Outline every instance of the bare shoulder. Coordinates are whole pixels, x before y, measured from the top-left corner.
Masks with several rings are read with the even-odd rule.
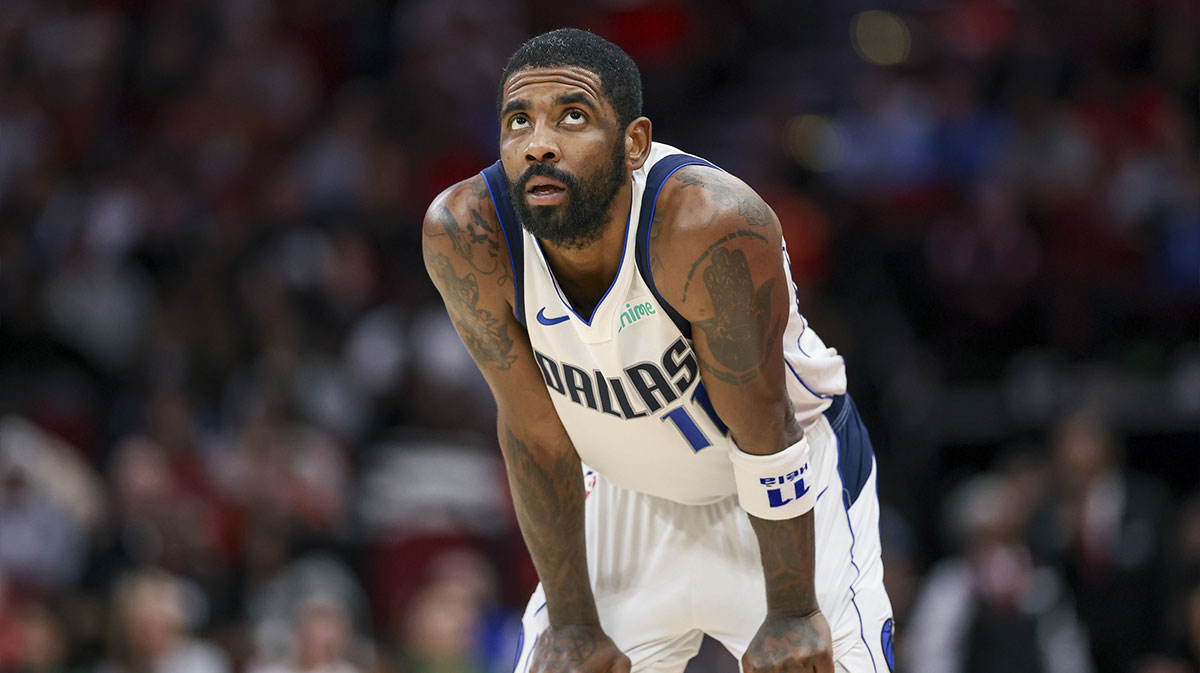
[[[441,279],[453,270],[461,277],[472,276],[483,294],[499,294],[507,298],[512,294],[512,278],[509,266],[507,247],[486,183],[482,175],[477,174],[446,189],[433,200],[426,212],[422,229],[423,252],[426,265],[434,282],[441,287]]]
[[[660,199],[675,207],[690,207],[694,209],[702,209],[714,215],[735,216],[750,226],[767,226],[777,225],[774,215],[760,196],[746,183],[730,173],[704,165],[690,165],[677,170],[664,186]]]
[[[708,267],[713,253],[719,249],[740,250],[750,263],[778,263],[782,235],[779,222],[773,211],[751,187],[733,175],[707,166],[687,166],[677,171],[663,186],[651,225],[650,244],[651,272],[659,292],[686,316],[688,305],[693,302],[698,274]]]
[[[434,200],[427,211],[423,225],[423,256],[428,273],[442,296],[448,313],[467,348],[485,374],[509,370],[519,356],[513,351],[519,328],[512,313],[514,290],[505,242],[482,176],[477,176],[452,186]]]

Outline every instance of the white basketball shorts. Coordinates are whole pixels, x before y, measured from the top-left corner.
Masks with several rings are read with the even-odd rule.
[[[704,633],[718,640],[739,660],[765,617],[765,588],[757,539],[746,514],[734,496],[710,505],[684,505],[614,486],[599,474],[585,468],[585,484],[590,489],[585,505],[587,553],[591,580],[602,628],[631,660],[633,673],[679,673],[698,651]],[[893,670],[891,606],[883,585],[874,454],[850,396],[838,396],[833,407],[806,431],[811,445],[837,452],[837,470],[815,506],[816,584],[819,605],[831,627],[836,668],[849,673],[888,673]],[[543,591],[539,584],[525,608],[514,673],[527,673],[538,637],[549,626]]]

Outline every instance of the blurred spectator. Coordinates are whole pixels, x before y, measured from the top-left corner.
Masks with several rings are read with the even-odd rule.
[[[1031,74],[1013,82],[1007,95],[1011,97],[1009,105],[1016,125],[1002,161],[1010,181],[1017,186],[1037,209],[1048,210],[1071,206],[1085,194],[1096,169],[1096,150],[1077,119],[1066,109],[1056,103],[1049,73],[1035,75]]]
[[[1175,537],[1171,545],[1171,588],[1169,592],[1162,638],[1154,653],[1138,660],[1137,673],[1170,673],[1200,670],[1200,493],[1194,495],[1182,506]]]
[[[20,471],[29,482],[29,487],[53,500],[68,514],[73,526],[83,533],[90,533],[107,517],[105,498],[107,484],[103,483],[93,466],[88,463],[76,448],[62,441],[40,427],[19,416],[0,417],[0,469],[14,469]]]
[[[904,669],[929,673],[1040,671],[1047,673],[1090,673],[1093,669],[1088,653],[1087,635],[1076,615],[1069,590],[1063,578],[1051,568],[1037,565],[1021,537],[1022,518],[1018,491],[1005,476],[989,475],[973,478],[951,494],[947,502],[948,528],[958,534],[961,554],[938,563],[930,570],[916,600],[907,630]]]
[[[230,500],[245,510],[255,510],[283,516],[297,524],[305,534],[317,539],[338,540],[346,536],[347,492],[350,482],[346,457],[330,435],[279,406],[255,399],[248,402],[232,446],[219,462],[221,488]]]
[[[1180,510],[1180,539],[1161,552],[1172,503],[1150,472],[1181,496],[1194,490],[1200,372],[1195,316],[1200,315],[1200,53],[1195,46],[1200,7],[1195,1],[1008,3],[998,0],[897,0],[866,17],[838,3],[649,1],[535,5],[528,0],[215,0],[5,0],[0,15],[0,586],[0,669],[92,670],[107,653],[106,669],[206,667],[225,658],[184,634],[201,626],[237,665],[370,669],[371,634],[387,669],[500,672],[510,668],[517,618],[536,576],[513,519],[494,433],[494,402],[424,274],[419,221],[432,196],[496,159],[495,78],[524,37],[562,25],[586,26],[618,42],[639,60],[656,137],[749,177],[782,220],[802,310],[851,364],[851,390],[873,413],[885,498],[883,554],[905,656],[905,607],[914,601],[913,647],[928,647],[925,616],[953,608],[973,614],[979,638],[1054,620],[1021,600],[1057,567],[1073,586],[1099,669],[1159,673],[1198,669],[1195,589],[1200,558],[1200,506]],[[989,463],[1000,446],[1046,432],[1059,403],[1100,391],[1111,429],[1060,432],[1053,475],[1035,451],[999,463],[1010,507],[979,526],[959,556],[936,565],[930,580],[970,595],[929,594],[922,577],[935,553],[945,481]],[[184,613],[132,607],[176,603],[154,574],[116,583],[146,566],[174,574]],[[104,644],[105,627],[151,613],[158,627]],[[303,630],[323,635],[324,654],[292,647]],[[109,621],[105,597],[117,592],[131,617]],[[302,606],[320,594],[344,611],[315,609],[301,620]],[[897,47],[892,66],[866,60],[875,47]],[[1013,537],[1036,507],[1029,551]]]
[[[922,82],[903,78],[897,74],[878,72],[865,76],[855,89],[858,104],[847,109],[841,122],[845,129],[847,145],[844,162],[836,176],[845,190],[892,198],[925,187],[932,178],[935,168],[934,156],[935,112],[928,87]]]
[[[367,599],[356,577],[344,563],[325,555],[311,554],[290,562],[273,575],[257,577],[255,583],[248,585],[244,602],[248,619],[253,632],[256,659],[264,666],[289,661],[296,665],[297,658],[312,655],[301,653],[303,643],[298,640],[305,632],[306,609],[313,608],[313,627],[325,635],[324,627],[337,625],[323,621],[333,616],[327,609],[330,605],[338,614],[337,620],[346,621],[344,638],[347,651],[336,652],[337,657],[351,656],[350,648],[359,646],[350,637],[359,631],[355,624],[365,628],[369,620]],[[334,663],[323,659],[320,665]]]
[[[520,618],[497,610],[496,600],[498,593],[494,571],[486,560],[476,552],[461,549],[443,553],[429,565],[427,580],[412,598],[404,615],[397,625],[397,653],[393,665],[398,673],[500,673],[512,669]]]
[[[1125,673],[1135,658],[1157,646],[1162,633],[1168,576],[1163,560],[1165,546],[1163,521],[1170,521],[1167,496],[1162,485],[1144,475],[1128,470],[1119,441],[1095,414],[1083,412],[1064,420],[1054,435],[1055,491],[1034,532],[1034,545],[1044,558],[1061,566],[1078,599],[1080,613],[1091,635],[1091,646],[1098,673]]]
[[[1160,650],[1146,656],[1139,658],[1134,669],[1137,673],[1190,673],[1200,669],[1200,580],[1191,585],[1183,588],[1177,596],[1177,610],[1172,610],[1171,616],[1179,618],[1178,632],[1173,628],[1167,645]]]
[[[916,547],[916,540],[909,525],[895,509],[885,504],[881,507],[880,527],[886,591],[893,607],[896,623],[907,625],[911,608],[916,597],[921,578],[920,563]]]
[[[355,641],[349,618],[343,605],[337,600],[327,596],[315,595],[306,600],[297,610],[291,640],[291,654],[286,659],[272,663],[261,663],[248,669],[250,673],[361,673],[364,669],[352,663]]]
[[[403,620],[404,626],[399,639],[400,651],[397,670],[403,673],[485,673],[486,669],[479,657],[476,633],[479,609],[469,589],[444,583],[438,583],[421,588],[411,602],[409,611]]]
[[[16,607],[10,594],[9,582],[0,571],[0,670],[6,670],[15,669],[19,664],[23,655],[24,632],[21,624],[16,617]]]
[[[28,591],[45,588],[61,588],[70,584],[78,577],[82,558],[81,548],[83,544],[80,533],[66,511],[46,495],[35,490],[23,468],[13,466],[0,467],[0,570]]]
[[[98,500],[98,484],[88,468],[71,449],[23,419],[8,417],[0,420],[0,571],[26,599],[46,590],[62,590],[78,580],[83,570],[89,527],[96,523],[103,510]]]
[[[71,669],[68,665],[69,643],[64,626],[46,606],[35,604],[24,609],[20,616],[23,632],[23,650],[21,665],[16,669],[21,673],[68,673]]]
[[[962,65],[950,62],[936,80],[937,103],[940,107],[938,125],[933,141],[940,175],[953,176],[970,189],[974,187],[979,179],[995,168],[1013,134],[1009,121],[982,100],[982,83],[973,71]]]
[[[932,227],[926,239],[927,263],[935,279],[939,281],[947,304],[992,329],[1009,323],[1029,298],[1029,291],[1040,270],[1042,251],[1034,232],[1018,211],[1021,202],[1007,183],[995,179],[985,182],[958,214],[952,211],[947,218]]]
[[[99,581],[108,582],[132,568],[155,566],[186,576],[197,582],[212,602],[218,606],[224,591],[226,561],[222,559],[218,503],[211,499],[193,455],[186,452],[173,454],[149,436],[135,436],[121,444],[113,457],[110,473],[114,494],[114,516],[98,543],[94,563],[94,571]]]
[[[180,579],[163,571],[149,570],[126,576],[117,585],[113,595],[115,631],[108,659],[98,668],[98,673],[128,673],[139,671],[154,673],[231,673],[231,667],[226,655],[208,642],[191,637],[192,624],[200,618],[201,606],[197,605],[198,594]]]

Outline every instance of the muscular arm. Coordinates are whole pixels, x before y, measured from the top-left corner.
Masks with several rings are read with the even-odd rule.
[[[580,460],[552,404],[532,354],[527,334],[513,315],[514,289],[503,241],[481,176],[447,189],[428,209],[423,228],[423,254],[428,273],[441,294],[452,321],[495,396],[498,408],[498,431],[519,525],[545,591],[550,621],[553,626],[599,625],[589,581],[583,533],[583,487]],[[588,642],[579,642],[564,656],[582,661],[590,655]]]
[[[651,264],[659,291],[692,325],[694,346],[713,407],[730,428],[735,443],[746,453],[765,455],[779,452],[803,436],[787,393],[781,338],[789,315],[789,283],[782,264],[782,232],[775,215],[751,189],[734,177],[707,167],[694,166],[680,169],[665,186],[651,234]],[[772,625],[772,617],[805,618],[818,612],[814,588],[814,547],[813,512],[789,520],[771,521],[749,516],[759,542],[767,591],[768,618],[763,630]],[[781,650],[783,655],[803,646],[791,624],[756,638],[763,648]]]

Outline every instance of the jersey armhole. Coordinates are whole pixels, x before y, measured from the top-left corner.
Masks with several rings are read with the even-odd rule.
[[[486,184],[507,246],[514,287],[514,316],[520,325],[526,326],[523,285],[524,251],[522,229],[512,205],[503,174],[501,162],[497,162],[481,172]]]
[[[663,308],[684,337],[690,341],[692,337],[691,325],[659,292],[655,284],[649,262],[650,239],[654,214],[661,189],[669,178],[678,170],[686,166],[699,165],[722,170],[711,163],[690,155],[682,154],[674,154],[659,160],[649,171],[643,193],[636,239],[635,256],[639,273],[656,300]]]

